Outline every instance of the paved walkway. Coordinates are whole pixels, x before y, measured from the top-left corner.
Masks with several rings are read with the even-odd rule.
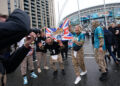
[[[109,71],[108,80],[107,80],[103,82],[99,81],[100,72],[98,71],[98,67],[96,63],[94,58],[89,58],[92,57],[93,53],[93,49],[91,43],[90,45],[90,40],[87,39],[85,45],[84,44],[85,50],[85,63],[87,68],[88,74],[85,76],[83,76],[81,82],[77,85],[76,86],[120,86],[120,80],[119,82],[120,76],[120,67],[115,65],[112,61],[110,62],[108,62],[108,67]],[[55,79],[54,80],[52,73],[53,73],[53,69],[52,71],[51,69],[47,71],[42,69],[42,72],[39,74],[37,75],[40,76],[36,79],[33,79],[29,77],[29,84],[25,86],[75,86],[73,83],[75,79],[76,76],[75,75],[73,68],[71,59],[71,55],[69,51],[69,53],[68,60],[64,62],[66,74],[64,77],[61,73],[59,69],[58,77]],[[23,84],[22,77],[20,71],[20,67],[13,73],[8,75],[8,81],[7,86],[23,86],[23,85],[22,82]],[[36,63],[35,64],[36,66]]]

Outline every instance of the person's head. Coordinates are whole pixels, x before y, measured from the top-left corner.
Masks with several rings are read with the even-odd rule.
[[[78,34],[82,32],[82,27],[80,25],[76,25],[75,28],[75,33]]]
[[[114,24],[113,22],[111,25],[112,28],[115,28],[116,26],[115,22]]]
[[[95,29],[99,26],[100,26],[100,23],[97,21],[93,21],[92,24],[92,28]]]
[[[51,45],[53,43],[53,39],[51,37],[47,37],[46,39],[46,43],[49,45]]]
[[[118,24],[117,27],[120,28],[120,24]]]
[[[8,16],[6,15],[4,15],[0,14],[0,22],[5,22]]]

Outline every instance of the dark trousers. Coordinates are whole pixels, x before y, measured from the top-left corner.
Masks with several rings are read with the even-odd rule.
[[[117,53],[118,58],[120,58],[120,44],[118,44]]]
[[[67,50],[65,51],[61,51],[61,54],[63,59],[67,59],[68,55],[68,51]]]
[[[107,50],[112,57],[115,62],[116,62],[117,58],[116,60],[116,57],[112,51],[111,46],[112,45],[108,45],[106,46]]]
[[[113,46],[113,53],[116,57],[117,53],[116,55],[117,51],[117,46]]]
[[[6,75],[5,68],[2,62],[0,62],[0,86],[6,86],[6,82],[7,80]]]
[[[113,46],[113,54],[119,58],[120,58],[120,42],[118,42],[114,45],[116,46]]]
[[[33,53],[33,61],[37,60],[36,59],[36,50],[34,50]]]

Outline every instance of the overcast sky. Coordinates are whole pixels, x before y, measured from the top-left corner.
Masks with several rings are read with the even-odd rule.
[[[54,0],[55,6],[56,21],[56,26],[58,22],[58,16],[59,18],[58,11],[58,1],[59,3],[59,10],[61,17],[60,19],[62,20],[62,19],[71,13],[72,13],[78,10],[77,0]],[[104,3],[103,0],[79,0],[79,5],[80,9],[82,9],[94,6],[101,5]],[[113,3],[120,2],[120,0],[106,0],[106,3]],[[64,4],[65,3],[67,4]]]

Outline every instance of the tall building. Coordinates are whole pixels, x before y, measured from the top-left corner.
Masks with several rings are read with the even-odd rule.
[[[0,0],[0,14],[4,15],[8,15],[8,9],[7,0],[2,1],[4,0]]]
[[[7,10],[9,14],[14,10],[14,9],[19,8],[23,10],[30,16],[31,20],[31,28],[36,28],[51,27],[51,28],[55,27],[55,19],[54,4],[54,0],[3,0],[5,1],[1,0],[0,0],[3,4],[3,2],[7,4],[3,6],[7,6],[6,9],[7,7],[6,11]],[[0,5],[1,6],[0,8],[0,10],[2,6]]]
[[[6,3],[8,6],[8,12],[9,14],[15,10],[13,9],[20,8],[20,0],[7,0],[7,3]],[[4,2],[4,1],[3,0],[3,2]]]
[[[54,0],[21,0],[20,4],[20,8],[22,9],[30,15],[31,19],[31,27],[35,27],[39,28],[46,27],[55,27],[55,19],[54,4]]]

